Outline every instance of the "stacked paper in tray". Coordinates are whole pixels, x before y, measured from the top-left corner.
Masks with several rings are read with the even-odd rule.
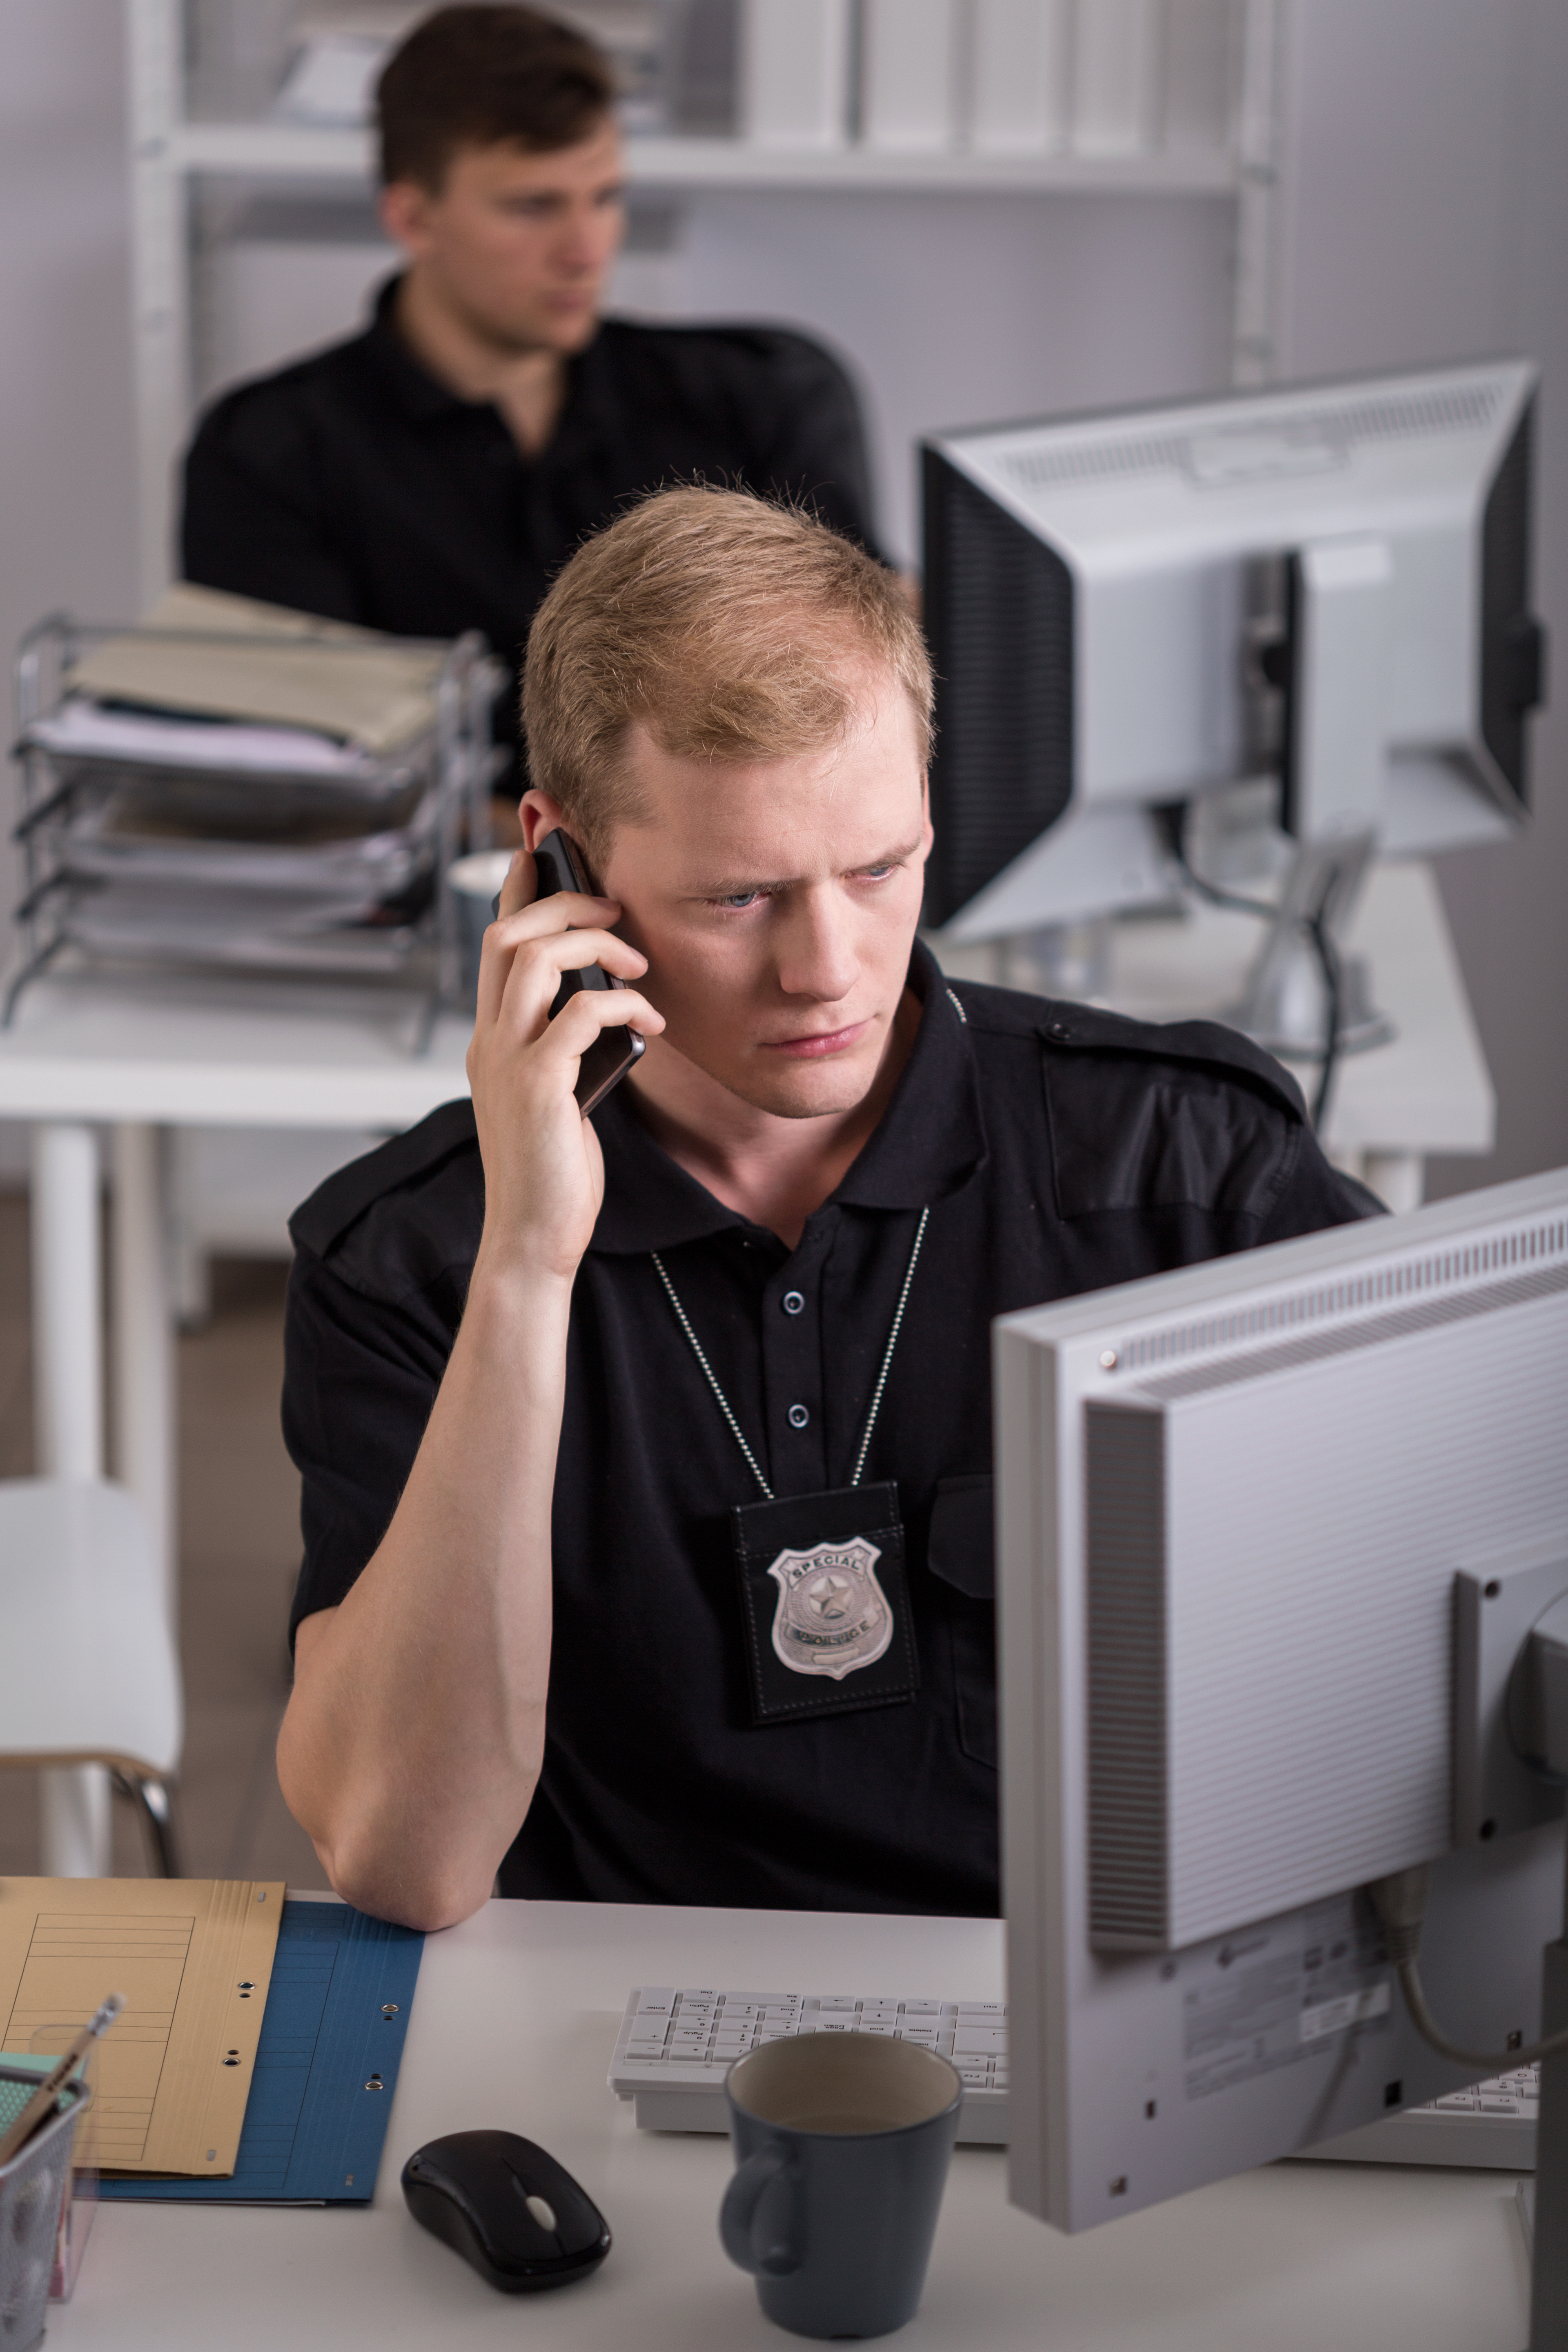
[[[52,902],[67,939],[93,956],[372,971],[397,969],[406,959],[435,870],[440,782],[436,703],[447,651],[185,584],[168,591],[137,630],[104,638],[67,671],[63,698],[25,730],[23,748],[48,762],[57,788],[36,796],[38,854],[65,886]]]
[[[435,696],[446,650],[182,583],[163,593],[137,631],[110,638],[75,665],[73,688],[101,703],[132,704],[150,709],[307,730],[374,756],[388,755],[430,731],[435,722]]]

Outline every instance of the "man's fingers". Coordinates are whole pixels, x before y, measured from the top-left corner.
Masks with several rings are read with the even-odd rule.
[[[530,893],[520,904],[509,905],[507,892],[525,887],[516,881],[515,866],[500,893],[500,913],[490,928],[503,946],[515,946],[526,940],[556,934],[569,929],[599,929],[617,920],[621,911],[619,901],[572,892],[552,893],[541,899]]]
[[[499,913],[501,919],[519,912],[535,899],[537,889],[537,869],[532,856],[526,849],[519,848],[513,857],[499,895]]]
[[[658,1034],[665,1026],[664,1016],[636,991],[578,991],[548,1024],[540,1045],[546,1051],[559,1050],[574,1061],[580,1059],[601,1032],[612,1026],[633,1026],[644,1034]]]
[[[481,950],[477,1013],[480,1023],[492,1024],[501,1018],[503,1003],[531,1028],[553,1003],[562,972],[597,964],[618,978],[635,980],[647,970],[647,959],[627,942],[601,929],[554,929],[542,934],[531,926],[521,932],[500,920],[487,929]],[[528,908],[511,923],[522,922],[536,910]]]

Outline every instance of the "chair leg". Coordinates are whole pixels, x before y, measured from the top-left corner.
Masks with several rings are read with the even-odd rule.
[[[169,1783],[162,1779],[117,1770],[113,1776],[115,1788],[137,1807],[145,1843],[155,1874],[174,1879],[184,1875]]]

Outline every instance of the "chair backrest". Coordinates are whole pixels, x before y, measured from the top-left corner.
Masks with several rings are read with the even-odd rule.
[[[145,1516],[129,1490],[110,1482],[23,1479],[0,1482],[0,1763],[121,1762],[163,1778],[177,1764],[183,1735],[183,1704],[179,1664],[163,1583]]]

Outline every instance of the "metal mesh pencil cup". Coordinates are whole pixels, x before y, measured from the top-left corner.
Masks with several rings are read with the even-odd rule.
[[[68,2084],[69,2099],[0,2169],[0,2352],[28,2352],[43,2335],[59,2221],[68,2178],[77,2124],[90,2097],[82,2084]],[[38,2074],[0,2065],[0,2130],[12,2121],[38,2085]]]

